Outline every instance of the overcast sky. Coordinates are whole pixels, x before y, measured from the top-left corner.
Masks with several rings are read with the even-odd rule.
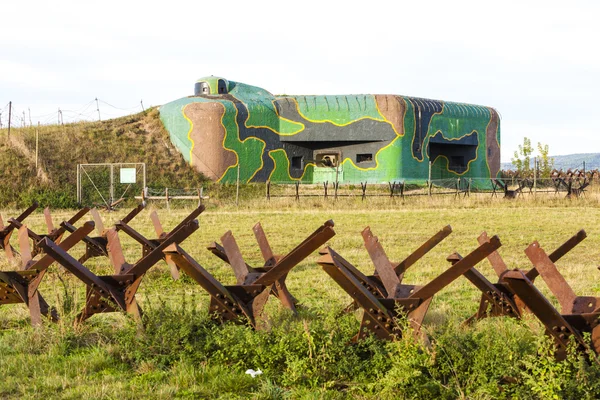
[[[494,106],[502,116],[502,161],[508,161],[524,136],[549,145],[551,155],[600,151],[600,133],[597,126],[600,86],[600,23],[600,2],[588,1],[390,1],[330,2],[324,1],[195,1],[191,2],[77,1],[21,1],[3,2],[0,29],[0,111],[5,122],[7,102],[12,101],[18,115],[31,112],[33,122],[55,122],[59,106],[64,111],[64,119],[97,117],[94,98],[98,98],[103,119],[140,109],[141,105],[159,105],[193,93],[195,79],[211,74],[261,87],[275,94],[398,94]]]

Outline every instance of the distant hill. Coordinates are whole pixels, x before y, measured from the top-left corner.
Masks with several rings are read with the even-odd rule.
[[[578,153],[580,154],[560,155],[550,157],[554,159],[554,168],[560,170],[575,169],[577,168],[582,169],[585,161],[585,166],[586,170],[595,169],[600,169],[600,153]],[[501,169],[506,170],[515,169],[511,162],[501,164]],[[533,157],[530,164],[533,166]]]

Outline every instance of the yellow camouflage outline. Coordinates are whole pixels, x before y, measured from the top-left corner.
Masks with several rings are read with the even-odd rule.
[[[384,122],[387,122],[392,128],[398,137],[404,137],[406,133],[406,131],[402,134],[398,133],[393,123],[386,118],[381,111],[381,110],[378,105],[375,95],[373,95],[375,98],[375,105],[379,114],[382,116]],[[401,119],[403,128],[404,128],[404,120],[407,110],[406,104],[405,103],[404,111]],[[383,95],[381,96],[390,97],[388,96],[395,97],[399,97],[406,103],[404,99],[402,96],[390,95]]]
[[[191,138],[191,134],[193,130],[194,125],[191,119],[186,116],[185,109],[191,104],[195,104],[193,103],[188,103],[183,106],[181,111],[184,118],[185,119],[189,122],[190,126],[190,128],[187,135],[188,138],[192,144],[190,148],[190,166],[194,165],[193,164],[193,150],[195,146],[195,141]]]
[[[392,140],[385,146],[379,149],[375,154],[375,167],[362,168],[356,165],[354,161],[347,157],[342,159],[341,163],[342,167],[344,163],[348,162],[355,168],[361,171],[368,171],[373,170],[378,168],[380,163],[378,160],[379,153],[391,146],[398,140],[405,136],[404,135],[400,135],[395,129],[392,123],[385,118],[381,112],[378,106],[377,101],[374,101],[378,112],[382,117],[384,122],[388,123],[396,134],[396,138]],[[403,114],[406,115],[406,106]],[[404,117],[403,115],[402,122],[404,125]]]
[[[491,107],[487,107],[490,113],[490,118],[485,130],[486,134],[486,163],[488,167],[488,171],[491,178],[492,178],[491,171],[491,169],[489,165],[489,159],[487,153],[487,129],[491,123],[493,119],[492,113],[496,113],[498,117],[498,124],[496,130],[494,134],[494,139],[498,145],[498,149],[500,153],[501,148],[500,144],[498,140],[498,129],[500,129],[500,116],[497,112],[496,110]],[[497,172],[496,175],[500,172],[501,168],[499,167]],[[496,179],[496,176],[492,177]]]
[[[481,143],[479,141],[476,150],[476,157],[468,162],[466,170],[462,173],[458,173],[449,169],[449,159],[444,155],[440,155],[436,156],[432,162],[432,166],[438,158],[445,158],[447,162],[446,168],[449,172],[454,174],[458,176],[461,176],[469,172],[470,168],[470,164],[478,159],[478,154]],[[441,130],[437,130],[432,136],[436,136],[439,133],[441,133],[443,139],[450,141],[459,140],[463,138],[475,134],[477,137],[480,133],[476,130],[474,130],[470,134],[466,134],[458,138],[446,138]]]
[[[223,140],[223,148],[230,151],[234,152],[236,155],[236,164],[227,168],[223,174],[216,182],[220,182],[228,172],[230,168],[236,168],[239,164],[239,154],[233,149],[225,147],[225,141],[228,132],[227,129],[223,123],[223,119],[225,116],[227,111],[225,105],[222,103],[227,102],[231,103],[235,111],[235,125],[237,133],[237,138],[240,143],[244,144],[247,140],[254,139],[258,140],[263,143],[263,147],[261,152],[260,159],[261,164],[259,168],[257,168],[251,176],[246,182],[250,182],[253,178],[264,166],[264,164],[262,156],[266,147],[266,142],[263,140],[255,136],[250,136],[242,141],[239,133],[240,131],[237,122],[238,111],[234,104],[232,100],[227,100],[219,99],[218,102],[223,105],[225,111],[221,118],[221,123],[225,130],[225,134]]]
[[[282,149],[276,149],[268,151],[268,156],[273,160],[274,166],[274,167],[270,174],[269,173],[268,181],[270,181],[272,175],[275,171],[277,167],[277,163],[275,159],[271,154],[273,152],[279,151],[283,151],[284,154],[288,162],[288,167],[286,170],[288,177],[293,181],[301,181],[306,173],[307,167],[311,165],[314,167],[316,167],[315,163],[310,162],[304,166],[304,169],[302,174],[300,178],[293,178],[289,172],[289,167],[291,164],[289,158],[285,149],[281,148]]]
[[[262,128],[267,129],[271,131],[280,136],[293,136],[305,130],[306,126],[301,122],[295,121],[281,116],[277,110],[274,103],[277,99],[271,100],[276,114],[279,119],[287,121],[292,123],[301,125],[300,129],[294,132],[290,133],[282,133],[277,131],[272,128],[267,126],[257,125],[247,125],[247,121],[249,120],[250,114],[250,109],[251,108],[247,107],[248,112],[248,116],[244,122],[244,125],[248,128]],[[247,104],[239,99],[242,103]],[[237,99],[234,95],[233,97]]]
[[[438,113],[433,113],[429,121],[426,131],[426,136],[423,141],[421,152],[423,156],[423,160],[420,160],[414,156],[413,149],[414,142],[416,135],[416,114],[414,118],[415,122],[414,126],[415,130],[412,136],[412,140],[410,146],[410,153],[413,158],[414,159],[421,163],[425,161],[424,153],[423,150],[428,142],[430,136],[428,132],[434,116],[437,115],[442,115],[444,112],[447,104],[443,101],[438,101],[442,103],[442,110]],[[415,107],[413,103],[413,115],[414,113]]]
[[[362,120],[368,119],[380,122],[387,122],[382,115],[382,120],[377,119],[367,116],[356,119],[344,124],[339,124],[334,122],[330,120],[313,120],[308,118],[300,111],[298,102],[295,98],[291,97],[289,98],[296,103],[296,108],[300,116],[306,120],[310,122],[317,123],[330,123],[333,125],[340,127],[344,127]],[[367,95],[370,96],[375,96],[373,95]],[[322,96],[325,97],[325,95]]]

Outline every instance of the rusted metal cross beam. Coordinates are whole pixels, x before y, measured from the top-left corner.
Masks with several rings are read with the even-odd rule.
[[[28,306],[32,325],[41,325],[43,315],[53,321],[58,320],[58,316],[55,310],[50,308],[38,290],[39,285],[48,267],[55,261],[50,255],[46,255],[36,261],[31,258],[32,253],[29,244],[29,234],[26,226],[22,225],[19,229],[19,241],[21,253],[22,267],[23,269],[19,271],[10,271],[0,272],[0,305],[5,304],[23,303]],[[62,251],[66,252],[79,242],[94,229],[94,222],[87,222],[58,245],[54,244]],[[46,239],[51,242],[49,238]]]
[[[325,271],[329,275],[353,298],[364,311],[359,333],[355,336],[354,340],[359,340],[372,333],[382,339],[391,339],[396,335],[402,333],[395,319],[402,314],[407,316],[415,335],[422,336],[421,325],[433,296],[482,260],[489,254],[501,246],[500,240],[494,236],[489,242],[483,244],[424,286],[402,284],[391,263],[382,261],[375,264],[381,281],[374,280],[370,277],[366,276],[332,249],[328,247],[323,255],[318,261]],[[370,245],[375,245],[378,241],[372,236]]]
[[[33,241],[32,257],[35,257],[42,250],[36,245],[45,237],[47,237],[58,245],[67,230],[62,224],[59,228],[55,228],[49,207],[46,207],[43,212],[48,234],[39,234],[28,229],[29,238]],[[74,214],[66,223],[70,224],[74,224],[78,221],[90,211],[90,208],[84,207]],[[18,220],[12,218],[8,221],[18,228],[22,228],[22,223]]]
[[[10,242],[10,238],[14,230],[19,228],[14,221],[21,223],[23,223],[25,219],[37,209],[39,203],[35,202],[17,217],[15,218],[5,226],[0,214],[0,241],[5,252],[7,259],[12,262],[14,260],[14,256],[17,251],[11,246]]]
[[[163,258],[163,252],[170,244],[180,244],[194,232],[198,229],[198,220],[193,220],[182,226],[134,264],[126,263],[116,229],[111,229],[106,232],[108,251],[114,269],[122,272],[113,275],[103,276],[97,276],[54,243],[47,239],[42,240],[41,244],[45,251],[80,280],[87,285],[85,309],[78,315],[76,323],[82,322],[93,315],[99,313],[107,313],[122,310],[131,314],[137,319],[141,319],[141,310],[138,305],[135,296],[144,275],[150,268]]]
[[[207,248],[219,258],[229,264],[232,268],[236,277],[238,285],[242,285],[257,281],[260,283],[268,281],[269,277],[276,274],[280,277],[270,284],[272,294],[276,296],[285,307],[296,313],[296,308],[298,301],[292,296],[287,287],[285,281],[288,273],[282,274],[279,272],[270,272],[277,264],[280,272],[282,263],[286,263],[290,269],[305,258],[315,250],[311,250],[301,258],[297,258],[290,263],[286,256],[275,255],[272,249],[260,222],[253,227],[253,231],[264,261],[263,267],[253,267],[246,263],[231,231],[228,231],[221,239],[223,245],[214,242]],[[310,245],[315,242],[314,237],[321,236],[325,238],[321,244],[325,243],[330,237],[322,232],[333,232],[333,221],[328,221],[310,236],[298,247],[309,244]]]
[[[478,271],[474,269],[464,275],[482,292],[479,308],[476,313],[465,322],[469,323],[489,316],[511,316],[519,319],[527,309],[525,305],[515,293],[510,288],[504,280],[505,275],[509,270],[499,253],[494,250],[487,258],[498,277],[498,283],[492,283],[488,280]],[[549,257],[552,262],[556,262],[586,238],[586,231],[580,230],[551,253]],[[522,271],[532,283],[539,273],[535,266],[527,271]],[[485,231],[477,238],[480,244],[487,242],[489,239]],[[457,254],[453,257],[449,257],[448,261],[455,262],[461,257]]]
[[[139,243],[142,247],[142,255],[145,255],[154,249],[167,238],[179,230],[184,225],[198,217],[205,209],[205,205],[200,205],[187,216],[174,228],[170,232],[165,232],[160,221],[156,211],[154,211],[150,214],[150,218],[157,236],[157,239],[148,239],[128,225],[128,221],[124,220],[117,222],[116,226],[117,230],[121,231],[126,234]],[[179,267],[171,260],[166,257],[163,258],[169,266],[171,275],[174,280],[179,279]]]
[[[216,279],[180,247],[172,246],[165,250],[165,254],[170,258],[187,274],[208,292],[211,298],[209,310],[212,317],[221,322],[230,321],[249,324],[256,329],[260,329],[266,326],[266,318],[264,314],[264,307],[271,293],[278,295],[283,304],[289,307],[293,306],[291,299],[284,296],[284,292],[278,284],[289,272],[295,266],[319,248],[335,235],[333,221],[327,221],[300,244],[286,255],[278,258],[276,263],[265,272],[255,269],[249,270],[230,231],[221,238],[224,244],[224,253],[230,261],[236,275],[237,285],[223,285]],[[272,287],[277,286],[277,291],[273,292]]]
[[[571,312],[559,312],[533,284],[522,271],[517,270],[507,272],[504,277],[513,292],[519,296],[531,311],[545,326],[547,334],[554,339],[556,347],[555,355],[558,360],[566,359],[569,341],[572,337],[576,342],[579,350],[591,350],[598,354],[600,353],[600,327],[599,322],[600,316],[599,297],[592,297],[576,296],[572,299]],[[541,254],[539,246],[530,247],[532,255],[536,257]],[[585,334],[591,334],[591,348],[584,339]],[[545,256],[544,264],[551,264],[550,260]]]
[[[108,257],[106,230],[101,217],[96,209],[89,210],[95,223],[98,236],[94,237],[87,236],[82,240],[86,245],[85,253],[78,261],[83,264],[89,259],[95,257]],[[144,209],[144,205],[140,204],[129,212],[121,221],[125,223],[129,222],[134,218]],[[77,229],[68,221],[61,223],[61,227],[70,232],[73,232]]]
[[[377,237],[372,234],[370,227],[366,227],[362,232],[363,241],[371,259],[375,267],[375,271],[373,275],[369,276],[370,284],[381,296],[386,297],[389,289],[382,284],[382,278],[379,271],[383,271],[389,275],[388,282],[391,282],[392,275],[396,276],[401,283],[407,269],[421,259],[447,237],[452,233],[452,227],[449,225],[440,230],[409,255],[402,261],[398,263],[394,263],[390,261]],[[358,302],[354,302],[344,309],[345,312],[350,312],[358,309]],[[393,271],[386,267],[387,265],[392,265]]]

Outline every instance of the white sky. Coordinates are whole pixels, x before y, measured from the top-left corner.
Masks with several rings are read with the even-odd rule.
[[[600,89],[600,23],[600,2],[588,1],[390,1],[330,2],[324,1],[160,1],[21,1],[3,2],[0,29],[0,107],[3,122],[7,119],[5,104],[12,100],[17,114],[30,109],[33,121],[56,122],[58,107],[64,110],[64,121],[82,117],[68,109],[95,119],[93,99],[98,97],[103,118],[127,113],[108,105],[133,110],[143,101],[145,106],[163,104],[192,93],[195,79],[212,74],[264,88],[275,94],[315,94],[390,93],[493,106],[502,114],[502,161],[508,161],[524,136],[549,145],[551,155],[600,151],[600,137],[596,123]]]

